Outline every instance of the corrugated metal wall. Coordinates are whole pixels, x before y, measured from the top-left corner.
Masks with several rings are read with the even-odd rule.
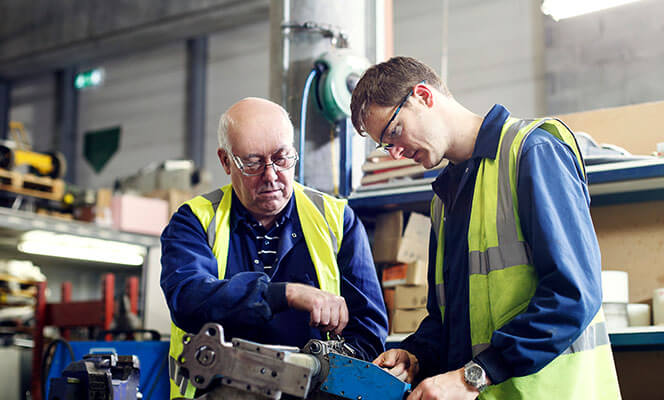
[[[216,155],[216,150],[218,146],[217,135],[217,128],[220,115],[237,100],[250,96],[269,98],[269,21],[267,21],[242,26],[230,31],[215,34],[210,37],[207,102],[206,142],[205,168],[211,173],[213,182],[217,187],[231,182],[223,170]]]
[[[484,115],[494,103],[503,103],[515,114],[526,117],[544,114],[544,72],[540,62],[543,46],[542,22],[545,17],[540,13],[538,3],[531,0],[505,0],[479,1],[449,0],[447,44],[448,50],[447,83],[455,98],[475,113]],[[441,21],[443,10],[441,1],[415,0],[395,0],[395,54],[412,56],[425,62],[440,73],[443,46]]]
[[[515,115],[535,116],[664,99],[664,82],[660,79],[664,58],[664,51],[660,43],[663,27],[664,3],[650,0],[564,21],[554,22],[539,12],[539,3],[528,0],[449,0],[448,19],[448,83],[456,98],[476,113],[483,114],[496,102],[504,103]],[[102,88],[81,93],[79,132],[116,125],[124,127],[120,151],[101,174],[95,174],[85,162],[79,162],[80,185],[95,187],[110,185],[114,177],[132,173],[149,162],[183,157],[185,153],[185,46],[183,42],[175,43],[94,63],[106,67],[107,81]],[[269,21],[244,24],[211,35],[209,52],[206,133],[206,167],[217,184],[227,183],[228,179],[220,168],[215,154],[217,121],[221,112],[238,99],[247,96],[268,97]],[[395,54],[411,55],[423,60],[439,71],[442,52],[442,1],[395,0]],[[17,81],[12,92],[11,118],[24,122],[36,139],[35,149],[44,150],[51,146],[53,129],[54,85],[52,77],[41,75],[30,79]]]
[[[78,185],[91,188],[109,187],[117,177],[130,175],[151,162],[169,159],[179,159],[185,156],[185,69],[185,43],[175,43],[141,53],[132,54],[120,59],[109,60],[89,67],[104,66],[106,79],[103,86],[79,91],[79,158]],[[109,128],[116,126],[121,126],[120,148],[100,173],[96,173],[84,159],[82,154],[83,136],[86,132]]]
[[[11,105],[9,118],[13,121],[18,121],[23,123],[26,130],[30,135],[33,143],[33,148],[37,151],[48,151],[53,149],[55,144],[54,139],[55,127],[54,123],[55,105],[55,78],[53,74],[36,76],[30,79],[15,82],[11,92]]]
[[[554,114],[574,112],[660,100],[664,100],[664,81],[662,73],[664,66],[664,2],[656,0],[643,0],[639,2],[557,22],[546,19],[546,59],[548,112]]]

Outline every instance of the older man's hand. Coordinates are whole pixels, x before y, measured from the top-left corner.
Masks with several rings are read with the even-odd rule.
[[[288,283],[286,286],[286,296],[289,307],[295,309],[306,311],[310,313],[310,326],[318,327],[325,332],[331,332],[335,334],[340,334],[347,325],[349,318],[349,312],[344,298],[321,290],[312,286],[296,283]]]

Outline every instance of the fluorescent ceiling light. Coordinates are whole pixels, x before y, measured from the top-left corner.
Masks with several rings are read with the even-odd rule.
[[[63,234],[45,231],[35,230],[24,233],[17,247],[19,251],[26,253],[40,255],[72,259],[136,266],[142,265],[146,254],[146,248],[142,246],[121,242]]]
[[[549,15],[556,21],[563,19],[568,18],[601,10],[639,1],[640,0],[544,0],[542,4],[541,9],[544,14]]]

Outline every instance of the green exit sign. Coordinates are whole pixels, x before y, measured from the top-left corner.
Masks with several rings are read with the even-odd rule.
[[[100,68],[97,68],[89,70],[77,74],[74,81],[74,86],[79,90],[85,88],[99,86],[103,82],[104,78],[104,70]]]

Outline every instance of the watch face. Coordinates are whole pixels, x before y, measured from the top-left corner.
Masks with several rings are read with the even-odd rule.
[[[470,381],[475,382],[479,381],[482,376],[482,370],[479,366],[475,365],[473,365],[466,369],[467,379]]]

